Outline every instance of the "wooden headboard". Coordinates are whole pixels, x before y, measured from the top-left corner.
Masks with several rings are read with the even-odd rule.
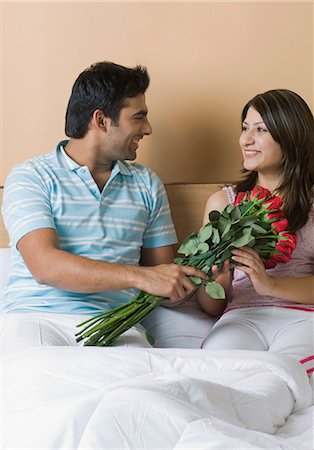
[[[166,189],[171,207],[173,220],[177,231],[179,243],[181,243],[184,238],[193,231],[198,231],[202,224],[204,208],[207,200],[210,195],[219,189],[220,185],[216,184],[166,184]],[[0,220],[0,247],[8,247],[8,236],[3,223],[2,214]],[[0,205],[2,202],[2,194],[3,189],[0,189]]]
[[[174,224],[177,232],[179,244],[193,231],[198,231],[202,225],[204,210],[208,197],[215,192],[219,190],[220,185],[216,184],[167,184],[165,185],[172,213]]]

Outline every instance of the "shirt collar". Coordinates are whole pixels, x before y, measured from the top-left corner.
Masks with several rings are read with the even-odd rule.
[[[117,168],[117,172],[118,171],[124,175],[129,176],[133,175],[130,169],[129,164],[124,161],[116,161],[113,170],[116,168]]]
[[[81,167],[80,165],[71,158],[67,154],[64,149],[68,142],[68,140],[64,140],[60,142],[59,142],[55,150],[55,157],[59,166],[64,169],[71,170],[76,170]]]
[[[60,142],[57,146],[56,151],[56,156],[60,166],[64,168],[64,169],[68,169],[73,171],[79,169],[81,166],[71,158],[69,156],[65,151],[64,148],[67,144],[69,140],[65,140]],[[129,167],[129,164],[124,161],[115,161],[112,170],[111,177],[116,175],[118,173],[128,176],[133,175]]]

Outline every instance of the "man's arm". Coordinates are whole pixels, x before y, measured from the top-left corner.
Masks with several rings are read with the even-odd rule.
[[[142,248],[142,252],[140,264],[143,266],[155,266],[161,264],[168,264],[172,263],[175,257],[175,253],[172,245],[165,246],[153,248]]]
[[[64,290],[74,292],[99,292],[107,290],[119,290],[131,288],[137,288],[148,292],[152,294],[176,300],[185,296],[194,290],[194,285],[187,276],[207,277],[202,272],[194,268],[162,263],[152,267],[132,266],[93,260],[61,250],[55,230],[50,228],[44,228],[29,232],[18,241],[18,248],[27,266],[37,282],[55,287]],[[155,251],[151,263],[170,258],[170,250],[167,245]]]

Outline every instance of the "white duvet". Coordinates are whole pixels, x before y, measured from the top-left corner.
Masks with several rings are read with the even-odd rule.
[[[208,352],[204,350],[71,347],[41,347],[29,350],[18,355],[6,357],[3,366],[2,406],[3,422],[1,449],[107,449],[212,450],[233,449],[262,449],[313,450],[313,404],[312,391],[308,377],[302,365],[289,358],[265,352],[237,351]]]

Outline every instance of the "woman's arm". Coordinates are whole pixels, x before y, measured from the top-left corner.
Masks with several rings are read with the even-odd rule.
[[[222,285],[225,291],[226,295],[226,299],[223,300],[219,299],[214,299],[210,297],[206,294],[204,286],[200,287],[197,292],[197,297],[200,304],[203,310],[210,315],[214,317],[220,316],[223,312],[225,308],[227,303],[227,299],[231,294],[231,276],[228,265],[226,263],[224,266],[224,272],[217,276],[216,275],[216,281]],[[203,226],[208,222],[209,218],[209,214],[212,210],[216,210],[221,211],[228,205],[228,199],[227,194],[224,190],[220,190],[209,197],[205,208],[203,220]],[[217,268],[213,266],[213,274],[217,275],[216,272]]]
[[[302,304],[314,304],[314,275],[311,275],[299,277],[272,277],[267,274],[263,263],[257,252],[250,248],[246,247],[241,249],[236,249],[232,251],[233,255],[233,260],[239,264],[238,269],[247,274],[250,278],[254,288],[259,295],[271,296],[282,299]]]
[[[264,295],[272,295],[272,296],[302,304],[314,304],[314,275],[310,276],[287,278],[271,278],[271,287],[268,294]]]

